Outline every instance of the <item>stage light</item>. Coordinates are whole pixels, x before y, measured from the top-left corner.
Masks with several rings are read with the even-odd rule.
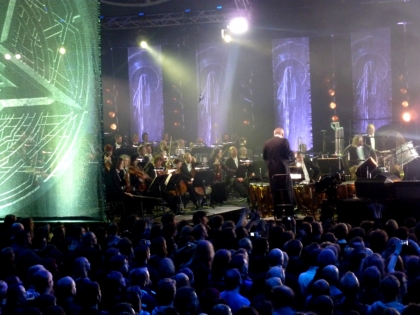
[[[331,102],[329,106],[330,106],[331,109],[335,109],[336,107],[336,103],[335,102]]]
[[[334,96],[335,94],[335,90],[334,89],[330,89],[329,88],[328,93],[330,96]]]
[[[110,126],[110,129],[115,130],[117,129],[117,125],[114,123],[113,122]]]
[[[403,121],[408,122],[411,120],[411,114],[408,112],[404,112],[406,113],[403,113],[402,117]]]
[[[144,12],[141,12],[137,15],[142,16],[146,15],[145,14]]]
[[[9,54],[5,54],[4,56],[6,60],[11,60],[11,55]]]
[[[224,29],[222,29],[222,37],[224,41],[228,43],[232,41],[232,35],[231,37],[230,32]]]
[[[66,49],[64,47],[60,47],[59,49],[59,53],[63,55],[66,53]]]
[[[242,123],[245,125],[249,125],[251,123],[247,120],[246,120]]]
[[[219,6],[216,7],[217,10],[221,10],[223,8],[221,5]]]
[[[409,105],[408,101],[404,101],[400,104],[404,107],[408,107]]]
[[[189,9],[185,9],[185,13],[190,13],[192,11]]]
[[[108,113],[109,117],[114,118],[116,115],[116,113],[112,111],[111,111]]]
[[[143,40],[143,41],[140,42],[140,47],[144,49],[146,49],[148,46],[147,42]]]
[[[407,89],[405,88],[401,88],[400,91],[401,94],[406,94],[407,93]]]
[[[15,55],[15,58],[18,60],[20,60],[22,56],[21,57],[21,53],[20,55],[19,53]]]
[[[232,19],[228,26],[228,29],[230,29],[232,33],[238,34],[242,34],[246,32],[248,30],[249,24],[248,26],[248,21],[246,18],[242,17],[238,17],[233,19]]]
[[[332,121],[334,122],[338,122],[339,121],[339,117],[335,115],[333,116],[332,117]]]

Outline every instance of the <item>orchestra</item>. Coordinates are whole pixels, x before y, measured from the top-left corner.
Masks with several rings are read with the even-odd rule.
[[[137,134],[133,134],[132,141],[128,146],[123,143],[121,135],[115,135],[115,143],[105,145],[103,156],[104,168],[107,173],[107,192],[110,197],[127,197],[136,195],[162,198],[173,211],[178,214],[183,212],[190,201],[195,209],[201,209],[204,200],[214,199],[221,203],[229,198],[233,200],[247,200],[250,207],[269,215],[274,206],[274,193],[270,192],[271,180],[267,166],[268,161],[261,151],[254,156],[245,138],[223,134],[222,143],[212,145],[208,145],[200,138],[186,146],[186,141],[182,138],[172,141],[172,137],[165,132],[161,141],[150,141],[148,132],[143,132],[141,143]],[[325,163],[338,162],[338,171],[348,180],[345,197],[349,197],[348,190],[354,190],[354,181],[361,176],[369,176],[374,172],[400,170],[397,175],[404,177],[402,164],[410,162],[401,160],[412,154],[412,160],[419,156],[410,142],[385,151],[381,144],[385,143],[375,131],[375,125],[369,124],[367,128],[367,135],[362,133],[355,135],[350,144],[341,154],[324,155],[324,153],[306,152],[306,145],[301,143],[286,162],[285,174],[291,177],[294,196],[292,203],[295,208],[310,208],[317,205],[314,186],[325,175],[333,172],[330,167],[326,170]],[[368,158],[372,160],[375,169],[368,169],[369,175],[360,171]],[[404,154],[403,158],[395,155],[400,149]],[[226,195],[221,198],[216,194]]]

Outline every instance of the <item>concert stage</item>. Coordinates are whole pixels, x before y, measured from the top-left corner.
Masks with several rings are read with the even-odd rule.
[[[221,215],[223,216],[225,220],[233,220],[236,222],[235,218],[239,217],[240,213],[240,211],[244,208],[249,207],[246,205],[242,206],[230,204],[222,204],[224,205],[215,206],[215,208],[209,207],[204,207],[203,209],[199,209],[206,212],[208,217],[215,215]],[[192,218],[194,213],[199,210],[190,210],[186,209],[185,214],[175,216],[178,222],[182,220],[186,220],[190,222],[192,222]]]

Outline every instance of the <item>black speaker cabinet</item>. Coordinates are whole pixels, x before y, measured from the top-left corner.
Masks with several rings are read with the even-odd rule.
[[[397,176],[393,175],[388,175],[380,174],[374,178],[360,178],[355,181],[355,185],[356,193],[357,197],[361,198],[378,199],[390,199],[395,198],[395,187],[394,183],[402,181]]]
[[[414,180],[410,181],[403,181],[396,183],[395,184],[395,195],[397,199],[408,200],[420,200],[420,181],[417,181]]]
[[[356,172],[357,178],[366,178],[370,177],[369,174],[377,168],[377,164],[375,160],[372,158],[370,157],[364,161],[357,169]]]

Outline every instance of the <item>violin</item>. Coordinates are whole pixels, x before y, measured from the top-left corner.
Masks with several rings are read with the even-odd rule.
[[[127,173],[129,175],[134,175],[139,179],[140,183],[136,188],[140,191],[144,191],[147,190],[147,183],[151,181],[151,179],[148,174],[147,174],[142,170],[141,170],[134,166],[130,166]],[[131,185],[128,184],[126,185],[130,187],[129,189],[131,190]],[[129,180],[128,183],[130,183]]]

